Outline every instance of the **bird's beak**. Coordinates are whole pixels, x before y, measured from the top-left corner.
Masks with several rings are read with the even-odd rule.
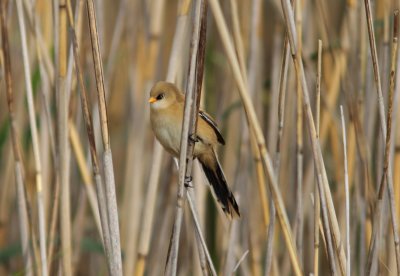
[[[158,100],[154,97],[149,97],[151,98],[147,101],[150,103],[153,103],[157,101]]]

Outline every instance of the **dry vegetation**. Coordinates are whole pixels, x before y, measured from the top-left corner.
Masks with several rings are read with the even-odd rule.
[[[400,102],[397,45],[398,1],[306,0],[239,1],[197,0],[108,1],[102,0],[0,0],[0,9],[0,275],[108,275],[202,275],[327,275],[400,275],[400,251],[398,227],[400,211]],[[227,143],[218,150],[223,168],[240,206],[241,219],[229,221],[210,194],[206,180],[195,160],[192,164],[192,141],[183,139],[179,169],[154,138],[149,125],[148,91],[158,79],[174,82],[191,97],[185,104],[184,137],[193,131],[196,120],[191,120],[199,105],[215,117]],[[185,188],[184,181],[193,174],[193,188]]]

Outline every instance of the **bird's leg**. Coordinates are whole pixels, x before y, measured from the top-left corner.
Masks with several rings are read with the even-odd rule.
[[[185,176],[184,184],[185,188],[193,188],[192,184],[191,186],[192,180],[192,176]]]
[[[189,135],[189,140],[194,143],[199,142],[200,140],[200,138],[194,133],[193,133]]]

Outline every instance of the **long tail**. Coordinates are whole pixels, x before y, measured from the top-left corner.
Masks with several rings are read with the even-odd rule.
[[[228,186],[223,172],[216,156],[214,154],[213,158],[208,159],[208,162],[205,162],[199,158],[199,160],[206,176],[213,189],[218,201],[220,204],[224,212],[230,219],[240,217],[239,207],[233,195]]]

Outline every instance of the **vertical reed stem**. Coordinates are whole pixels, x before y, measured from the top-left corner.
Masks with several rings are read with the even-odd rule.
[[[35,116],[35,110],[32,86],[29,58],[24,18],[23,17],[23,9],[21,0],[16,0],[18,19],[22,45],[22,53],[24,68],[26,95],[28,104],[29,122],[32,135],[32,142],[35,164],[35,179],[37,199],[37,203],[39,223],[39,233],[40,251],[42,275],[48,275],[47,268],[46,241],[46,235],[44,211],[43,194],[43,187],[41,167],[40,148],[36,121]]]

